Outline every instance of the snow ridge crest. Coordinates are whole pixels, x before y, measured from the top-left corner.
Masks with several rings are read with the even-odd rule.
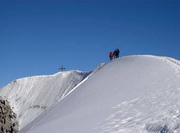
[[[77,85],[89,75],[89,73],[87,72],[76,71],[75,70],[71,71],[60,72],[53,75],[47,75],[37,76],[27,77],[15,80],[4,87],[0,90],[0,94],[2,98],[9,101],[13,109],[17,116],[17,118],[19,122],[20,128],[22,128],[32,121],[35,118],[52,106],[57,102],[62,99]]]

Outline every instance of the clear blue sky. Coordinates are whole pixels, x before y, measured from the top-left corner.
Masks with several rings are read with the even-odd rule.
[[[0,48],[1,52],[0,61],[0,87],[4,86],[15,79],[29,76],[53,74],[57,72],[59,67],[63,65],[69,70],[91,71],[99,64],[109,61],[108,54],[116,48],[119,48],[122,56],[147,54],[163,56],[168,56],[180,60],[180,0],[0,0]]]

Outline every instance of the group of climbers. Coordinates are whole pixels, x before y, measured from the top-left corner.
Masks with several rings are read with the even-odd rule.
[[[120,53],[119,49],[116,48],[114,51],[115,52],[110,52],[109,55],[110,60],[114,59],[119,58],[119,53]]]

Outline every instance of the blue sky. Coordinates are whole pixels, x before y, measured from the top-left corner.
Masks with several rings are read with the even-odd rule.
[[[91,71],[99,64],[109,61],[108,54],[116,48],[119,48],[121,52],[120,56],[137,55],[148,54],[162,56],[168,56],[180,60],[180,0],[96,0],[0,0],[0,48],[1,52],[0,61],[0,87],[4,86],[8,83],[16,79],[29,76],[53,74],[59,71],[58,69],[62,64],[69,70]]]

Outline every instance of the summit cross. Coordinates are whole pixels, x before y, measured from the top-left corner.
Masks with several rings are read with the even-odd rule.
[[[59,69],[59,70],[64,71],[66,68],[63,67],[63,64]]]

